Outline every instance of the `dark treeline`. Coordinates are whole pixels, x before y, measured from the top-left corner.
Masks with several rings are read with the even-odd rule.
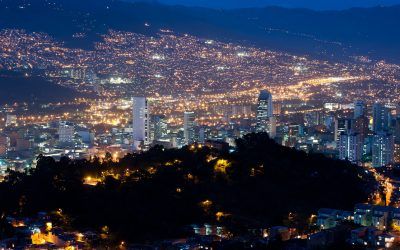
[[[223,152],[206,147],[196,146],[167,150],[157,146],[142,154],[130,154],[116,162],[108,153],[103,161],[97,158],[89,160],[71,160],[66,157],[57,162],[52,158],[39,156],[37,168],[26,174],[11,171],[6,181],[0,184],[0,213],[4,215],[23,216],[33,215],[40,211],[54,211],[61,209],[70,219],[69,223],[73,228],[98,230],[106,225],[118,238],[136,242],[184,236],[185,226],[196,223],[218,223],[226,226],[235,232],[246,229],[286,224],[303,228],[307,217],[321,207],[330,207],[340,209],[353,209],[354,203],[366,201],[374,181],[362,169],[347,162],[331,159],[315,154],[308,154],[278,145],[265,134],[250,134],[237,141],[237,147],[234,153]],[[88,176],[102,180],[95,186],[84,185],[83,180]],[[223,216],[216,216],[217,212],[223,212]],[[288,221],[288,213],[293,214]]]
[[[42,77],[35,75],[25,76],[21,73],[8,71],[4,70],[0,70],[0,104],[13,104],[18,102],[37,103],[43,103],[72,100],[77,97],[84,97],[85,95],[78,93],[72,89],[55,84]],[[32,72],[36,75],[37,72]]]

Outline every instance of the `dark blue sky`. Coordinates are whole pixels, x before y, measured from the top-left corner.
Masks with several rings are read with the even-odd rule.
[[[193,6],[197,6],[217,8],[232,8],[255,7],[261,7],[271,5],[281,6],[285,7],[306,8],[315,9],[320,10],[345,9],[353,7],[369,7],[381,5],[391,5],[400,4],[400,0],[158,0],[159,2],[167,4],[175,4]],[[154,1],[152,0],[146,0],[149,1]]]

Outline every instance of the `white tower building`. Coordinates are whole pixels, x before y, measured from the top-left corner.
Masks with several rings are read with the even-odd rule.
[[[195,123],[195,113],[193,112],[184,112],[184,141],[185,145],[187,145],[193,143],[195,139],[195,133],[194,129]]]
[[[143,97],[133,97],[132,101],[133,103],[132,109],[133,113],[132,129],[133,131],[133,146],[134,150],[142,150],[151,143],[150,138],[150,118],[149,113],[150,109],[149,104],[147,98]]]
[[[266,90],[261,90],[259,96],[257,106],[256,127],[256,131],[259,132],[266,132],[270,134],[270,135],[275,133],[273,130],[275,130],[275,128],[271,127],[271,121],[273,126],[276,126],[276,120],[272,119],[273,115],[273,106],[272,97],[271,93]]]

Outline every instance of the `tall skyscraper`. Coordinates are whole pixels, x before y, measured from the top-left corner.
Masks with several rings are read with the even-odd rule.
[[[75,131],[74,124],[65,121],[61,121],[59,124],[58,132],[59,136],[59,142],[62,143],[72,143],[74,138]]]
[[[394,139],[393,135],[382,131],[375,134],[374,133],[372,148],[372,163],[373,167],[381,167],[393,162],[394,160]]]
[[[281,115],[282,113],[282,106],[283,106],[282,102],[277,102],[273,104],[273,115]]]
[[[0,134],[0,156],[2,156],[6,155],[10,147],[10,139],[7,135],[3,134]]]
[[[334,139],[338,144],[342,133],[348,133],[352,128],[352,126],[351,119],[345,118],[337,118],[336,120],[335,118],[335,124]]]
[[[257,112],[256,121],[257,119],[256,130],[258,132],[267,132],[269,133],[271,129],[270,126],[270,119],[273,115],[273,108],[272,97],[271,93],[266,90],[262,90],[259,95],[257,107]]]
[[[356,119],[365,115],[365,103],[361,100],[356,100],[354,103],[354,119]]]
[[[368,136],[369,130],[369,126],[368,128],[369,122],[369,121],[367,117],[365,116],[359,116],[359,117],[354,119],[353,122],[352,127],[352,131],[356,133],[360,134],[361,137],[363,141]]]
[[[195,139],[195,113],[193,112],[184,112],[184,141],[185,145],[187,145],[193,143]]]
[[[360,134],[354,133],[342,133],[339,140],[339,147],[338,145],[339,153],[339,158],[343,160],[347,160],[346,159],[355,164],[360,164],[362,158],[363,146],[363,142],[362,138]]]
[[[168,128],[166,118],[164,115],[151,115],[151,124],[150,122],[151,128],[151,140],[153,140],[157,141],[167,136],[168,130],[167,132]]]
[[[384,105],[379,103],[375,103],[373,106],[373,132],[376,133],[383,131],[388,131],[389,127],[389,109],[384,106]]]
[[[143,146],[147,146],[151,143],[150,136],[150,118],[149,113],[150,109],[149,104],[147,98],[143,97],[133,97],[132,101],[133,103],[133,120],[132,124],[133,134],[133,150],[144,150]]]
[[[277,128],[276,122],[277,124],[276,117],[272,116],[269,119],[269,127],[270,125],[269,134],[270,138],[275,138],[277,133],[277,129],[276,126]]]
[[[199,144],[200,143],[204,144],[206,140],[206,134],[205,127],[201,127],[200,129],[199,127],[199,138],[198,136],[199,140]]]
[[[396,118],[394,126],[394,130],[395,142],[396,144],[400,144],[400,117]]]

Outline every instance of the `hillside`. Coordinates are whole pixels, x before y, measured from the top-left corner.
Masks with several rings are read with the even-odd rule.
[[[154,36],[160,28],[171,29],[181,33],[189,33],[200,37],[253,44],[271,49],[277,49],[295,53],[308,54],[324,57],[329,57],[333,54],[337,56],[353,54],[369,54],[378,58],[384,58],[398,61],[396,54],[400,53],[400,21],[398,17],[400,13],[400,6],[350,9],[342,11],[314,11],[302,9],[288,9],[275,7],[247,9],[220,10],[201,8],[139,3],[130,3],[112,0],[58,0],[53,4],[43,0],[34,1],[18,0],[2,0],[0,4],[0,28],[21,28],[33,31],[42,31],[50,34],[72,46],[88,47],[109,29],[126,30]],[[87,36],[83,38],[73,38],[73,33],[84,32]],[[150,24],[149,28],[143,24]]]
[[[6,182],[0,184],[0,214],[31,215],[41,211],[51,211],[62,209],[68,219],[69,226],[81,229],[90,228],[97,230],[106,224],[118,238],[135,242],[182,237],[185,226],[195,223],[207,223],[224,225],[237,231],[285,224],[305,231],[308,227],[307,218],[321,207],[330,207],[340,209],[352,209],[355,203],[366,201],[375,186],[374,179],[360,167],[342,161],[330,159],[320,155],[308,154],[278,145],[265,134],[250,134],[237,141],[238,146],[235,152],[229,153],[205,147],[195,146],[169,150],[156,147],[145,153],[137,155],[128,155],[117,162],[112,162],[112,156],[108,155],[101,163],[98,158],[91,161],[63,158],[58,163],[51,158],[39,157],[38,166],[30,175],[11,173]],[[82,180],[99,181],[96,186],[84,185]],[[288,213],[295,215],[288,221]]]
[[[41,77],[35,76],[24,76],[20,74],[16,73],[4,72],[0,71],[0,104],[11,104],[15,102],[31,102],[46,103],[54,101],[63,101],[70,100],[80,95],[73,90],[66,88],[50,82]]]

